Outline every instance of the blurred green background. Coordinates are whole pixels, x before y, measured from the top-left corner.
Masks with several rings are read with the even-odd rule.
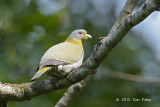
[[[50,47],[65,40],[72,31],[76,29],[82,28],[88,31],[88,33],[92,35],[93,39],[84,42],[85,57],[85,61],[91,53],[99,37],[107,35],[123,7],[126,1],[127,0],[54,0],[0,0],[0,32],[3,30],[4,35],[1,36],[0,41],[0,81],[3,83],[21,83],[30,82],[31,77],[35,74],[34,69],[39,63],[40,59],[46,50]],[[104,71],[110,69],[119,72],[151,77],[160,77],[160,59],[159,55],[160,51],[158,41],[159,40],[158,36],[160,33],[157,27],[160,26],[160,21],[157,20],[160,16],[157,12],[153,14],[143,22],[135,28],[131,30],[121,42],[113,50],[101,65],[96,74],[92,78],[77,98],[72,103],[69,107],[133,107],[137,106],[142,107],[157,107],[160,103],[160,84],[145,83],[130,81],[123,79],[115,78],[105,75]],[[33,98],[29,101],[15,102],[8,102],[8,107],[52,107],[61,97],[67,88],[62,90]],[[116,98],[139,98],[137,99],[148,98],[152,100],[152,102],[116,101]],[[141,0],[136,7],[134,11],[136,11],[142,4],[144,0]]]

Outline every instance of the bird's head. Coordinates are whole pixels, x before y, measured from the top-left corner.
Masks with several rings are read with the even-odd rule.
[[[88,32],[82,29],[78,29],[80,30],[76,30],[72,32],[69,36],[69,38],[72,38],[76,40],[85,40],[89,38],[92,38],[92,36],[86,33]]]

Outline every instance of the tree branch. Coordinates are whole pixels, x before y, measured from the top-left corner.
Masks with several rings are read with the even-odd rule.
[[[143,6],[135,13],[131,15],[126,19],[122,21],[121,25],[115,30],[113,32],[109,37],[104,39],[100,42],[99,40],[98,44],[95,47],[92,53],[85,63],[80,67],[72,71],[67,77],[67,78],[58,79],[52,78],[38,82],[34,82],[21,84],[11,84],[7,83],[3,84],[0,84],[0,100],[7,102],[8,101],[14,101],[27,100],[40,95],[58,90],[71,85],[80,81],[85,78],[89,75],[95,73],[95,70],[109,53],[121,40],[129,30],[137,24],[139,23],[152,13],[153,11],[157,10],[160,6],[160,1],[158,0],[147,0],[147,2],[143,4]]]
[[[134,8],[137,3],[138,0],[127,0],[127,1],[121,13],[120,14],[119,18],[116,20],[109,33],[107,34],[110,35],[116,28],[117,30],[117,27],[121,24],[122,20],[126,19],[128,16],[129,15],[131,14]]]
[[[75,84],[69,87],[68,89],[61,98],[58,102],[55,107],[67,107],[71,101],[75,99],[75,94],[76,96],[78,95],[86,84],[87,81],[84,81],[87,79],[82,80],[82,81]],[[127,1],[119,17],[115,22],[115,23],[108,34],[109,35],[120,25],[121,21],[125,19],[129,14],[131,14],[138,0],[127,0]],[[70,91],[73,90],[77,90],[74,88],[76,88],[79,87],[79,89],[80,91],[73,91],[71,94]],[[81,87],[78,86],[80,85],[81,83]],[[89,78],[88,79],[89,81]]]
[[[127,80],[137,82],[150,83],[154,83],[159,84],[160,82],[160,78],[151,77],[147,77],[136,75],[129,74],[121,72],[117,72],[112,70],[100,69],[100,72],[105,75],[113,77]]]
[[[78,95],[86,84],[90,78],[90,76],[86,77],[88,78],[82,80],[82,81],[70,86],[67,90],[62,97],[55,106],[56,107],[68,107],[69,105]]]

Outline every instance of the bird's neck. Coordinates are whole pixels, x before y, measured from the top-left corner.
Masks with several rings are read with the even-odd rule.
[[[82,42],[82,40],[76,40],[72,38],[68,38],[64,41],[66,42],[70,42],[81,46],[82,50],[83,49]]]

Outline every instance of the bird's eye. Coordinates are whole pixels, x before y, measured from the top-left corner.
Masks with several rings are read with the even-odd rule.
[[[82,32],[79,32],[79,34],[82,34]]]

